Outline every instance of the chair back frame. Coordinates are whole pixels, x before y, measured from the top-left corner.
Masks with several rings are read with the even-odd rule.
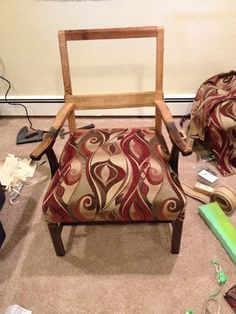
[[[82,109],[103,109],[152,106],[154,105],[154,100],[163,100],[163,60],[164,38],[164,31],[163,27],[155,27],[149,26],[147,27],[135,27],[117,28],[99,29],[65,30],[58,32],[59,45],[60,49],[61,63],[66,103],[74,103],[75,110]],[[70,41],[93,40],[113,39],[136,38],[147,38],[150,37],[156,38],[156,58],[155,89],[154,91],[130,93],[100,94],[84,95],[73,95],[72,89],[68,51],[67,42]]]

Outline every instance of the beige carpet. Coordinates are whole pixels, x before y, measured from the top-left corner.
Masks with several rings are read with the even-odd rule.
[[[236,283],[235,265],[198,213],[199,202],[188,198],[188,202],[180,255],[171,255],[169,251],[169,225],[150,225],[144,224],[120,226],[92,226],[68,227],[62,231],[67,253],[65,257],[56,257],[41,211],[41,201],[48,181],[29,187],[25,186],[18,203],[12,207],[7,200],[0,214],[7,236],[0,252],[0,313],[3,313],[9,304],[17,304],[32,310],[34,314],[56,314],[71,313],[88,314],[93,313],[106,314],[111,313],[154,314],[184,314],[186,309],[191,308],[195,314],[201,313],[203,302],[210,294],[219,288],[215,278],[214,268],[211,264],[211,259],[215,259],[219,262],[229,278],[219,297],[223,314],[232,313],[231,309],[222,297],[223,293]],[[20,128],[29,123],[23,118],[0,118],[0,136],[1,158],[5,157],[7,153],[12,153],[21,158],[28,157],[35,144],[15,145],[16,135]],[[182,180],[193,185],[196,180],[196,174],[204,164],[197,162],[196,153],[191,156],[180,159],[180,172]],[[117,126],[121,123],[125,126],[152,125],[152,119],[129,119],[109,120],[85,118],[80,121],[80,126],[93,122],[98,126]],[[48,129],[51,119],[41,118],[32,118],[34,128]],[[227,184],[235,189],[236,183],[236,175],[223,179],[218,172],[220,184]],[[35,178],[49,173],[48,165],[45,163],[37,168]],[[55,150],[61,149],[64,140],[59,140]],[[236,225],[236,213],[230,219]]]

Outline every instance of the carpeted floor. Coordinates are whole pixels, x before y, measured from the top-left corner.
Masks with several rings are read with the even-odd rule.
[[[214,235],[198,214],[198,206],[202,203],[188,198],[180,255],[171,255],[169,251],[169,229],[167,224],[153,225],[143,224],[119,226],[120,225],[67,227],[62,230],[67,253],[65,257],[56,257],[41,210],[41,202],[49,180],[30,186],[25,186],[17,204],[11,205],[7,200],[0,214],[7,236],[0,252],[0,313],[4,313],[9,304],[18,304],[30,310],[35,314],[91,314],[125,313],[132,314],[184,314],[187,309],[192,309],[195,314],[202,313],[203,304],[207,297],[218,289],[214,268],[211,264],[212,259],[217,260],[229,277],[218,298],[222,306],[222,314],[233,313],[223,297],[224,292],[236,283],[235,265]],[[30,152],[38,144],[15,145],[16,135],[20,128],[29,123],[23,118],[0,118],[0,134],[1,159],[11,152],[18,157],[29,157]],[[197,172],[205,166],[194,154],[188,157],[180,157],[180,177],[184,182],[195,185]],[[84,118],[79,121],[81,126],[94,122],[96,126],[131,126],[152,126],[153,119],[111,119],[105,120],[101,118],[94,119]],[[51,118],[32,118],[34,128],[49,129]],[[224,184],[236,188],[236,175],[224,178],[219,174],[219,185]],[[35,174],[36,178],[49,173],[48,164],[39,165]],[[56,146],[56,151],[60,150],[65,140],[60,139]],[[236,211],[230,219],[236,225]]]

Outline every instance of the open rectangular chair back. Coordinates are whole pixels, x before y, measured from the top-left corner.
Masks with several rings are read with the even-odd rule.
[[[85,109],[109,109],[122,108],[137,107],[154,106],[155,100],[163,100],[163,61],[164,39],[164,31],[163,27],[135,27],[119,28],[101,29],[79,30],[67,30],[59,31],[58,33],[63,79],[66,103],[74,103],[74,110]],[[74,95],[72,89],[72,84],[69,58],[68,45],[69,41],[107,40],[112,39],[127,39],[130,38],[154,38],[155,42],[155,59],[155,90],[151,91],[126,93],[78,95]],[[74,131],[75,122],[71,115],[70,131]],[[160,119],[157,114],[157,118],[156,125],[160,124]]]

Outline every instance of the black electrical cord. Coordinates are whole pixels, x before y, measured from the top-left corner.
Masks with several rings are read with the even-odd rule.
[[[28,110],[26,106],[20,103],[15,103],[15,102],[13,103],[8,101],[7,97],[9,92],[11,88],[11,84],[9,80],[4,77],[0,75],[0,78],[8,84],[7,91],[6,89],[5,96],[5,102],[10,105],[16,106],[20,106],[23,107],[26,113],[26,116],[28,121],[30,125],[31,130],[35,131],[39,131],[37,130],[33,127],[28,111]],[[45,133],[48,131],[44,131]]]
[[[28,111],[26,106],[20,103],[13,103],[8,101],[7,97],[9,92],[11,88],[11,84],[9,80],[4,77],[0,75],[0,78],[8,84],[7,91],[6,89],[5,96],[5,102],[10,105],[16,106],[20,106],[23,107],[26,113],[26,116],[30,125],[31,130],[36,131],[36,132],[40,131],[44,133],[49,133],[49,131],[35,129],[33,126],[29,116]],[[95,124],[92,124],[82,127],[88,129],[96,127],[93,125]],[[63,138],[64,135],[70,133],[68,132],[63,132],[59,135]]]

